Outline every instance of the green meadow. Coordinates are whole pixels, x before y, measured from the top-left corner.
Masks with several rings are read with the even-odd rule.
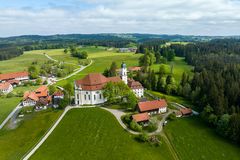
[[[21,99],[22,98],[15,97],[11,97],[13,98],[0,98],[0,125],[4,120],[11,112],[19,103]]]
[[[0,131],[0,159],[3,160],[15,160],[23,158],[24,155],[37,143],[50,127],[57,119],[63,111],[40,111],[42,112],[32,113],[34,114],[25,115],[24,120],[20,121],[18,126],[14,129],[10,129],[6,126],[1,130]]]
[[[112,114],[102,109],[98,108],[87,108],[83,109],[74,109],[69,111],[57,127],[49,137],[37,151],[30,159],[37,160],[45,159],[43,160],[64,159],[73,160],[77,159],[86,160],[120,160],[124,159],[133,160],[145,160],[149,159],[154,160],[169,160],[173,159],[169,150],[164,142],[159,147],[153,146],[147,143],[143,143],[137,142],[134,138],[134,136],[125,131],[120,125]]]
[[[214,131],[214,130],[207,126],[205,124],[199,117],[189,117],[187,118],[181,118],[174,121],[170,121],[164,129],[164,131],[172,144],[179,157],[183,160],[239,160],[240,154],[240,147],[236,145],[232,144],[228,141],[218,136]]]

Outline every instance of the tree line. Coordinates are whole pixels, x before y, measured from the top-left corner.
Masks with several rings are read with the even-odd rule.
[[[185,72],[182,76],[182,79],[177,93],[182,96],[192,101],[192,102],[201,113],[202,118],[211,126],[215,128],[217,133],[232,140],[237,143],[240,143],[240,64],[240,40],[229,39],[215,40],[209,42],[184,45],[171,45],[171,48],[173,48],[178,56],[184,56],[187,63],[194,66],[194,74],[191,79]]]

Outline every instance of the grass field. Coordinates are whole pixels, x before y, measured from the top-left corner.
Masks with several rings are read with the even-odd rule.
[[[34,159],[40,160],[65,159],[72,160],[70,159],[93,160],[97,159],[100,160],[112,160],[110,159],[119,160],[125,159],[132,160],[149,160],[147,159],[156,160],[171,160],[172,158],[170,152],[164,143],[160,147],[152,146],[146,142],[146,144],[140,143],[135,140],[133,135],[131,135],[122,128],[117,121],[113,115],[106,111],[99,108],[89,108],[87,109],[76,109],[69,111],[60,123],[58,127],[54,131],[47,140],[33,156],[33,157],[29,159]]]
[[[22,55],[9,60],[3,61],[0,62],[0,71],[3,73],[14,72],[19,71],[23,71],[28,69],[28,65],[29,67],[33,61],[37,61],[39,62],[48,60],[44,55],[39,53],[35,53],[31,51],[30,52],[26,52]]]
[[[169,123],[168,124],[165,129],[165,132],[173,145],[178,154],[182,160],[239,160],[240,154],[240,147],[232,144],[221,138],[217,136],[213,130],[205,125],[199,117],[192,117],[188,118],[182,118]]]
[[[118,53],[114,51],[108,51],[102,48],[103,47],[98,48],[92,47],[81,48],[84,50],[88,51],[89,59],[92,59],[93,61],[92,65],[85,69],[83,71],[76,75],[66,80],[61,81],[57,83],[57,84],[62,86],[68,82],[74,82],[74,80],[79,79],[90,73],[101,73],[107,68],[109,68],[112,62],[115,61],[119,67],[120,68],[121,63],[124,62],[126,63],[128,67],[131,66],[137,66],[138,64],[138,59],[141,55],[140,54],[128,53]]]
[[[167,64],[163,64],[165,67],[168,75],[169,73],[170,75],[171,69],[172,64],[173,66],[173,76],[175,79],[177,83],[179,83],[181,79],[183,72],[185,72],[191,76],[192,74],[191,70],[192,72],[193,67],[189,65],[185,62],[183,57],[175,57],[175,60],[172,62],[168,62]],[[158,72],[160,67],[160,64],[154,64],[151,68],[155,70],[155,72]]]
[[[0,125],[4,120],[11,112],[19,103],[21,99],[21,98],[14,97],[12,98],[0,98]]]
[[[14,160],[21,159],[25,153],[39,141],[39,140],[60,115],[63,111],[48,112],[50,111],[44,111],[40,112],[25,116],[25,120],[22,121],[18,127],[18,128],[11,130],[4,128],[4,130],[0,130],[0,159],[3,160]]]
[[[192,106],[191,102],[182,97],[178,96],[167,95],[167,94],[162,93],[154,91],[153,91],[147,90],[149,91],[145,91],[155,96],[160,98],[167,99],[167,101],[172,102],[174,102],[179,103],[188,107],[191,106],[192,108]]]

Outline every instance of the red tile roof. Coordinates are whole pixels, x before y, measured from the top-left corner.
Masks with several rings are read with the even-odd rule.
[[[0,83],[0,90],[6,90],[10,88],[11,84],[7,82],[3,82],[5,83]]]
[[[146,112],[144,113],[143,113],[132,115],[133,120],[137,122],[139,122],[148,121],[150,118],[147,112]]]
[[[128,86],[132,89],[143,89],[143,87],[141,83],[132,79],[128,80]]]
[[[82,88],[84,90],[91,90],[89,91],[96,90],[100,90],[107,84],[105,83],[112,82],[120,82],[121,80],[122,79],[118,76],[114,77],[110,77],[108,78],[99,73],[91,73],[89,74],[82,79],[80,80],[75,81],[75,82],[77,86]]]
[[[163,100],[155,100],[151,101],[139,102],[138,105],[140,111],[143,112],[149,111],[161,108],[163,108],[167,107],[167,105],[166,101],[162,99]]]
[[[8,80],[17,78],[21,77],[25,77],[29,75],[29,73],[25,71],[21,72],[16,72],[10,73],[0,74],[0,80]]]
[[[42,86],[38,88],[38,90],[37,88],[35,92],[38,97],[44,97],[48,96],[48,90],[47,86]]]
[[[37,95],[36,96],[35,92],[32,92],[28,91],[24,93],[24,95],[23,99],[25,100],[29,98],[35,101],[38,101],[39,99]]]
[[[129,67],[128,70],[131,71],[140,71],[141,69],[141,67],[138,67],[134,66],[136,67]]]
[[[9,82],[11,84],[19,84],[20,81],[18,80],[8,80],[10,81],[6,81]]]
[[[183,108],[185,109],[180,109],[180,112],[184,115],[188,115],[192,114],[192,110],[188,108]]]

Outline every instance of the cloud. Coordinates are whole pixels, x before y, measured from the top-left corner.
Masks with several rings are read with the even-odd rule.
[[[0,36],[18,35],[25,34],[46,34],[69,33],[96,33],[113,32],[117,33],[126,32],[151,33],[205,35],[240,35],[240,29],[237,28],[240,26],[240,2],[236,0],[168,0],[118,0],[114,1],[110,0],[104,0],[100,1],[96,0],[67,0],[62,3],[56,1],[48,2],[49,6],[26,6],[23,8],[16,7],[4,8],[0,8]]]

